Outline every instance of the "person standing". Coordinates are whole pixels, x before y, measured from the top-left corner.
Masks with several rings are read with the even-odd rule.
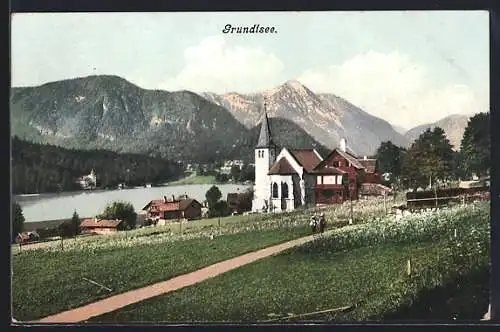
[[[316,217],[314,214],[311,218],[310,222],[309,226],[310,225],[313,235],[314,234],[316,233],[317,223]]]
[[[320,233],[323,233],[326,227],[326,222],[325,218],[324,213],[322,213],[320,214],[319,223]]]

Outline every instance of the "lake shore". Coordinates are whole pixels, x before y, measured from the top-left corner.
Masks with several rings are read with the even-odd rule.
[[[201,203],[205,200],[205,195],[208,190],[213,184],[185,184],[181,185],[170,185],[158,187],[142,188],[136,188],[108,190],[88,190],[73,192],[66,192],[58,194],[50,193],[41,194],[36,196],[14,196],[14,201],[16,201],[21,205],[25,219],[25,224],[42,222],[51,224],[57,221],[70,219],[75,211],[81,216],[94,216],[102,212],[107,204],[117,201],[123,201],[131,203],[134,207],[135,211],[140,214],[145,205],[150,201],[154,199],[160,199],[165,196],[169,197],[182,195],[184,194],[197,200]],[[237,184],[214,184],[218,186],[222,194],[222,199],[226,199],[228,193],[243,192],[252,185]]]

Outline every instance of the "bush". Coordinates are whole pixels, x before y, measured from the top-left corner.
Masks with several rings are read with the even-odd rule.
[[[107,205],[104,210],[102,214],[97,217],[103,219],[113,220],[117,219],[122,221],[119,226],[119,230],[127,229],[131,229],[135,228],[137,220],[137,214],[134,209],[133,204],[129,203],[117,201]]]
[[[12,204],[12,237],[13,241],[16,238],[17,234],[22,232],[24,229],[24,224],[25,220],[21,206],[16,202]]]
[[[223,217],[227,216],[231,214],[231,209],[228,204],[227,201],[222,200],[215,203],[215,204],[211,210],[210,208],[209,215],[211,217]]]

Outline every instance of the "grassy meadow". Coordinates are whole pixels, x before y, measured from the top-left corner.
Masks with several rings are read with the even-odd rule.
[[[481,282],[483,290],[488,287],[484,283],[488,276],[490,257],[490,228],[489,205],[483,202],[472,205],[399,218],[393,216],[368,218],[367,222],[337,229],[331,235],[280,254],[243,267],[197,285],[129,306],[117,311],[91,319],[95,322],[214,322],[240,321],[247,322],[310,320],[352,321],[390,318],[421,319],[418,312],[411,312],[412,305],[427,305],[424,298],[430,294],[436,294],[453,285],[464,288],[471,286],[471,282]],[[464,298],[461,303],[476,303],[478,311],[487,310],[488,300],[483,291],[483,298]],[[291,315],[325,310],[340,307],[352,307],[348,310],[295,318]],[[450,299],[445,295],[440,303],[432,303],[436,306],[446,307]],[[453,319],[442,312],[439,319]],[[405,309],[407,314],[397,316]]]
[[[19,251],[18,245],[12,247],[12,263],[13,315],[17,320],[32,320],[83,305],[106,297],[194,271],[205,266],[272,245],[308,235],[310,231],[308,226],[309,218],[314,209],[306,209],[284,214],[253,214],[201,220],[179,224],[175,223],[164,226],[152,227],[120,232],[104,236],[78,237],[74,239],[65,239],[62,247],[60,241],[49,242],[44,248],[30,249],[28,245]],[[375,200],[354,203],[353,213],[360,222],[368,215],[381,213],[379,201]],[[331,227],[337,227],[343,224],[350,208],[346,205],[331,207],[325,211]],[[90,283],[83,278],[97,282],[112,290],[112,292]]]

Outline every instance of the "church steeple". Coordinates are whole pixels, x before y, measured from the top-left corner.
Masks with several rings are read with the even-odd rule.
[[[259,137],[258,142],[256,148],[268,148],[274,146],[270,129],[268,116],[267,115],[267,101],[265,101],[264,104],[264,116],[263,120],[261,124],[261,128]]]

